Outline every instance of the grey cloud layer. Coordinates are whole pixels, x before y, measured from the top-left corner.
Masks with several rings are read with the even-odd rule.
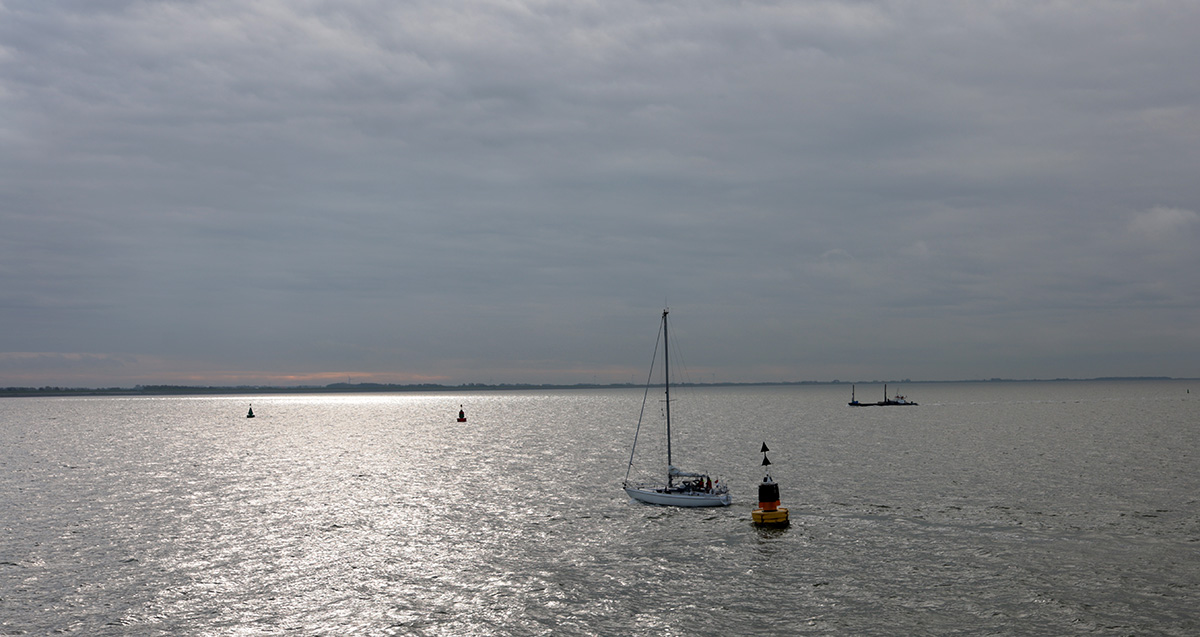
[[[485,382],[628,380],[663,301],[677,306],[699,367],[722,379],[1038,377],[1138,374],[1196,375],[1200,203],[1194,177],[1200,138],[1195,71],[1200,7],[1175,2],[946,3],[329,2],[57,3],[0,1],[0,291],[0,384],[134,382],[338,373]]]

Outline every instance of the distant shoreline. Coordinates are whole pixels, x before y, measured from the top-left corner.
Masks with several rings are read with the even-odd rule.
[[[487,384],[471,383],[459,385],[424,384],[336,383],[322,386],[216,386],[146,385],[129,388],[11,387],[0,388],[0,397],[61,396],[161,396],[184,395],[371,393],[428,392],[501,391],[604,389],[620,389],[643,388],[642,384],[622,383],[604,384],[590,383],[568,384]],[[1118,381],[1184,381],[1198,379],[1161,376],[1137,376],[1129,377],[1066,378],[1044,379],[1010,379],[1000,378],[965,380],[934,380],[806,381],[679,383],[680,387],[734,387],[779,386],[842,385],[850,384],[869,385],[901,385],[943,383],[1040,383]]]

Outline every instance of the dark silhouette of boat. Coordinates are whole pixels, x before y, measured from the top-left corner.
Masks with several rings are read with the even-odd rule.
[[[855,397],[855,388],[852,384],[852,399],[847,406],[857,407],[868,406],[917,406],[918,403],[909,400],[904,396],[898,394],[890,399],[887,396],[887,386],[885,383],[884,388],[884,400],[877,402],[860,402]]]

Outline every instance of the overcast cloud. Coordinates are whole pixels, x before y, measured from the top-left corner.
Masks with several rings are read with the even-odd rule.
[[[669,304],[684,360],[696,381],[1038,378],[1138,375],[1200,376],[1200,3],[1178,1],[938,2],[479,1],[225,0],[183,2],[0,0],[0,386],[380,382],[627,382],[644,378],[660,310]]]

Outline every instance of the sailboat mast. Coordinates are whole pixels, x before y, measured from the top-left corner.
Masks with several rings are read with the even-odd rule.
[[[672,484],[672,480],[671,469],[673,465],[671,454],[671,437],[670,426],[671,422],[670,411],[670,386],[669,363],[669,340],[667,330],[667,317],[669,310],[665,308],[662,315],[663,327],[664,363],[664,384],[666,404],[665,410],[666,418],[666,434],[668,469],[668,479],[667,483],[668,489]]]

